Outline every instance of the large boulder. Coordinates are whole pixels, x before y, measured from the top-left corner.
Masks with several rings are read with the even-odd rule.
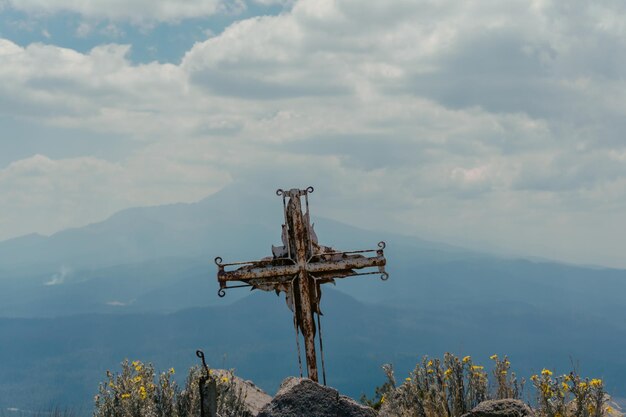
[[[290,377],[284,380],[274,399],[261,410],[257,417],[333,417],[337,416],[346,417],[375,417],[376,413],[373,409],[361,405],[348,397],[340,395],[338,391],[332,388],[320,385],[310,379]]]
[[[468,413],[461,417],[535,417],[533,410],[526,404],[522,401],[513,399],[503,399],[501,400],[490,400],[482,402],[479,404]]]

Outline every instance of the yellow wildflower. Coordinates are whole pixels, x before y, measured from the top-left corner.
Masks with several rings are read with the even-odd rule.
[[[133,378],[133,382],[137,383],[141,382],[142,378],[141,376],[135,376],[137,377]]]
[[[225,383],[228,382],[228,377],[224,376],[221,378],[221,381]]]
[[[567,382],[571,380],[571,377],[568,375],[564,375],[563,379]]]
[[[471,359],[471,357],[469,356],[465,356],[464,358],[463,356],[462,362],[465,363],[469,362]]]
[[[606,412],[609,413],[611,413],[613,410],[613,408],[609,406],[606,407]]]
[[[471,367],[472,371],[484,370],[484,366],[474,365]]]
[[[429,360],[427,364],[428,368],[429,367],[433,365],[433,361],[431,360]]]
[[[175,374],[175,370],[173,367],[169,369],[169,371],[171,374]]]
[[[530,378],[532,381],[536,381],[538,379],[538,375],[535,374],[530,377]]]
[[[432,374],[433,372],[433,370],[432,369],[428,369],[427,372],[428,374]]]
[[[126,399],[131,397],[131,394],[129,393],[125,393],[121,395],[122,400],[123,399]]]
[[[553,374],[553,372],[549,370],[544,368],[541,372],[542,375],[547,376],[552,376]]]
[[[147,396],[146,388],[143,386],[142,385],[139,389],[140,398],[143,400],[145,400]]]
[[[449,377],[452,373],[452,371],[449,367],[444,373],[445,378],[446,377]]]
[[[385,396],[384,394],[381,398],[380,403],[383,404],[386,400]]]
[[[142,370],[142,366],[140,365],[136,365],[135,367],[135,371],[138,372],[140,372]]]
[[[135,367],[139,365],[139,361],[134,361],[130,364],[134,367]]]
[[[579,385],[580,388],[584,390],[585,389],[587,388],[587,383],[583,382],[582,381]]]
[[[507,374],[507,370],[502,370],[501,373],[502,375],[506,375]]]
[[[406,380],[405,381],[409,382],[412,380],[410,379],[412,378],[408,377],[404,379]]]
[[[590,386],[593,387],[601,387],[602,385],[602,380],[600,379],[592,379],[590,382]]]
[[[510,361],[507,360],[503,363],[507,366],[510,366]]]
[[[492,354],[494,355],[490,356],[491,361],[492,360],[496,360],[498,359],[498,355],[496,354]]]
[[[562,382],[562,388],[564,391],[569,389],[569,387],[567,383],[566,382]]]

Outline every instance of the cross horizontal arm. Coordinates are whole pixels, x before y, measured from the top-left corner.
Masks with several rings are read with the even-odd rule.
[[[278,278],[284,276],[296,275],[300,268],[296,265],[286,265],[274,266],[270,265],[270,266],[243,268],[231,271],[225,271],[222,265],[218,272],[218,279],[221,284],[230,281],[246,281],[256,279],[261,279]]]
[[[385,266],[387,260],[381,255],[373,257],[365,257],[361,256],[349,257],[339,260],[316,262],[311,262],[307,264],[306,268],[309,273],[313,274],[338,272],[342,271],[372,267],[377,267],[381,268]],[[380,272],[384,272],[383,268]]]

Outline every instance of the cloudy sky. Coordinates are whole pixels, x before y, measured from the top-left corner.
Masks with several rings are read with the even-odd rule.
[[[469,246],[575,262],[626,267],[626,68],[626,3],[621,0],[594,1],[500,0],[384,0],[0,0],[0,240],[34,232],[46,234],[104,219],[115,211],[132,206],[196,201],[234,182],[252,183],[271,192],[275,187],[316,186],[316,212],[367,228],[386,229]]]

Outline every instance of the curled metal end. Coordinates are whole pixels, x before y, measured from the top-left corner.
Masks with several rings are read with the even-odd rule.
[[[385,281],[389,279],[389,274],[387,272],[383,272],[381,275],[380,279],[383,281]]]
[[[309,193],[313,193],[314,191],[314,187],[310,186],[306,188],[306,192]]]
[[[218,256],[218,257],[215,258],[214,261],[216,264],[216,265],[221,266],[221,264],[223,260],[222,258]]]
[[[282,196],[284,193],[285,192],[281,189],[277,189],[276,194],[278,196]]]
[[[378,244],[378,247],[381,249],[385,249],[386,247],[386,243],[384,241],[380,241]]]
[[[201,378],[200,383],[203,384],[209,377],[209,369],[206,363],[205,358],[204,352],[201,350],[197,350],[196,352],[196,356],[201,359],[202,365],[206,373],[206,377]]]
[[[221,299],[222,298],[226,295],[226,293],[224,289],[219,289],[218,291],[218,295]]]

